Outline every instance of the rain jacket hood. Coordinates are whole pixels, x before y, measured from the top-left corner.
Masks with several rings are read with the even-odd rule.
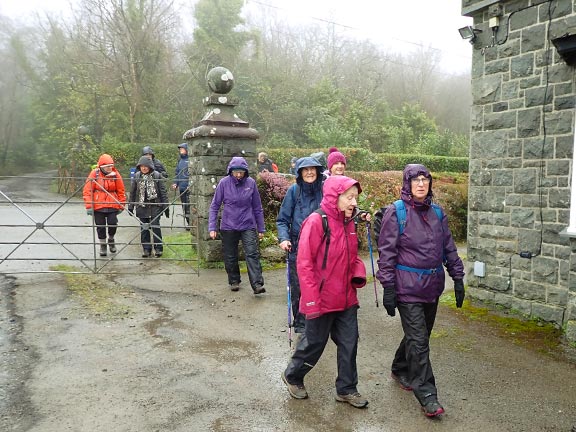
[[[423,204],[426,206],[430,206],[433,197],[432,186],[432,177],[428,169],[424,165],[418,164],[409,164],[404,168],[403,175],[403,184],[401,192],[401,199],[410,205],[415,204],[412,197],[411,179],[417,177],[421,175],[426,177],[430,179],[428,195],[425,199]]]
[[[152,172],[155,170],[153,160],[152,160],[145,156],[142,156],[139,160],[137,165],[137,169],[141,169],[139,168],[142,166],[148,167],[151,171]]]
[[[315,159],[311,157],[302,157],[296,161],[296,182],[300,185],[308,184],[303,181],[301,169],[308,167],[316,167],[317,174],[317,178],[314,183],[318,184],[321,188],[322,178],[322,172],[323,168],[321,164]]]
[[[346,176],[331,176],[324,181],[323,190],[323,198],[321,203],[321,207],[327,215],[338,219],[342,219],[343,212],[338,207],[338,199],[340,195],[353,186],[356,185],[360,194],[362,190],[358,181],[355,180]]]
[[[114,161],[112,157],[108,154],[102,154],[99,158],[97,164],[98,167],[100,167],[104,165],[109,165],[114,164]]]
[[[238,169],[242,169],[246,171],[245,178],[249,176],[249,168],[248,164],[244,158],[242,157],[233,157],[230,161],[228,165],[227,172],[228,175],[232,175],[232,170]]]

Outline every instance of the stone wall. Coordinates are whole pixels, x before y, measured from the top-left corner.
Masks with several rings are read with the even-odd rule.
[[[467,280],[471,296],[495,302],[527,315],[566,326],[566,335],[576,341],[576,241],[561,232],[569,225],[572,159],[574,142],[575,72],[559,55],[551,40],[576,31],[576,15],[572,0],[516,0],[510,1],[462,0],[462,13],[474,18],[474,28],[481,30],[473,44],[472,84],[473,104],[471,116],[468,255]],[[485,263],[485,275],[481,277],[474,274],[473,265],[476,261]],[[491,25],[499,24],[494,32]]]

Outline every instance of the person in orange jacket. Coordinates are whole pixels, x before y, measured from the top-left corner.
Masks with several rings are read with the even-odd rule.
[[[124,209],[126,201],[125,188],[123,180],[117,169],[115,168],[113,158],[107,154],[102,154],[99,158],[96,168],[91,171],[86,180],[83,190],[83,197],[87,214],[93,217],[93,219],[100,244],[100,256],[107,256],[107,250],[106,235],[108,235],[108,246],[111,253],[116,253],[117,250],[114,239],[117,229],[118,221],[117,217]]]

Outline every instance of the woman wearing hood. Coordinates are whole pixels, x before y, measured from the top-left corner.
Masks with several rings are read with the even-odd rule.
[[[241,281],[241,277],[238,260],[239,256],[238,251],[239,241],[242,240],[250,284],[255,295],[265,293],[259,249],[259,239],[262,239],[265,231],[263,208],[255,180],[249,176],[248,165],[245,159],[241,157],[233,157],[228,165],[227,175],[219,181],[210,207],[208,228],[210,237],[215,240],[219,229],[222,241],[222,251],[230,289],[238,292]],[[222,205],[224,206],[219,228],[217,226],[218,214]]]
[[[291,302],[292,313],[294,317],[293,326],[296,334],[304,333],[305,318],[299,311],[300,289],[296,265],[296,259],[298,248],[298,240],[302,223],[310,214],[320,207],[322,196],[322,166],[317,160],[311,157],[304,157],[296,161],[296,182],[289,187],[281,205],[276,222],[278,234],[279,245],[284,251],[288,252]]]
[[[169,218],[169,205],[166,185],[162,174],[154,169],[154,162],[146,156],[142,156],[139,160],[132,184],[131,189],[129,208],[129,212],[135,212],[141,223],[140,231],[143,250],[142,257],[147,258],[151,256],[153,248],[157,257],[161,257],[163,253],[163,244],[160,220],[162,213]]]
[[[421,405],[425,415],[432,418],[445,412],[438,401],[435,380],[429,356],[429,341],[437,311],[439,298],[444,289],[445,281],[444,265],[453,281],[456,297],[456,306],[461,308],[464,297],[464,268],[449,228],[446,216],[437,205],[432,203],[432,177],[425,165],[409,164],[404,168],[400,203],[406,211],[405,216],[399,216],[396,205],[390,205],[384,213],[378,244],[379,255],[377,276],[384,289],[383,303],[388,315],[395,316],[395,308],[399,310],[404,336],[397,350],[391,367],[392,377],[404,390],[411,390]],[[399,220],[403,227],[401,234]]]
[[[117,231],[118,220],[117,217],[119,213],[123,211],[126,202],[125,189],[122,177],[114,165],[113,158],[107,154],[102,154],[99,158],[96,168],[91,171],[83,188],[83,197],[88,216],[92,214],[96,228],[97,234],[100,244],[100,256],[106,256],[107,252],[106,235],[108,234],[108,246],[111,253],[115,253],[117,250],[115,243],[115,235]]]
[[[358,408],[365,408],[369,402],[357,391],[358,377],[356,361],[359,334],[357,312],[359,306],[357,290],[366,284],[366,272],[364,264],[358,255],[358,241],[353,217],[356,213],[357,199],[361,189],[358,181],[344,176],[332,176],[324,181],[320,212],[314,212],[302,223],[297,258],[297,267],[301,290],[300,311],[306,318],[305,332],[298,342],[296,348],[286,369],[281,376],[291,396],[297,399],[304,399],[308,397],[303,378],[318,363],[330,336],[337,346],[337,375],[335,399]]]

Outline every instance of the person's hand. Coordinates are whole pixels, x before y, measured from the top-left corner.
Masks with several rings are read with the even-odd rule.
[[[171,187],[172,190],[175,190],[177,188],[177,184],[172,184]]]
[[[465,291],[463,281],[462,279],[458,279],[454,280],[454,289],[456,302],[456,306],[457,308],[461,308],[462,307],[465,296]]]
[[[291,250],[291,246],[292,246],[290,241],[288,240],[283,240],[279,245],[280,248],[285,251],[290,252]]]
[[[170,213],[169,208],[167,208],[164,210],[164,214],[166,218],[169,218],[170,217]]]
[[[258,233],[258,237],[260,241],[261,240],[264,238],[264,233]]]
[[[397,305],[396,302],[396,293],[395,286],[387,286],[389,287],[384,287],[383,304],[389,316],[395,316],[395,310]]]
[[[214,238],[215,240],[217,236],[217,232],[215,231],[210,231],[209,234],[210,238],[214,240]]]
[[[87,215],[92,216],[93,214],[93,209],[91,208],[87,209],[86,210]]]

